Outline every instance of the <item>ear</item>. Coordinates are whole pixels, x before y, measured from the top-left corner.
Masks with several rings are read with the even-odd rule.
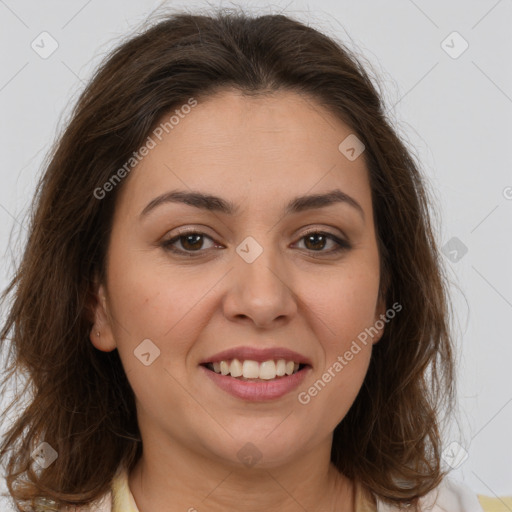
[[[386,305],[384,296],[380,293],[379,296],[375,311],[374,326],[379,332],[372,338],[372,343],[375,344],[380,340],[384,332],[386,324]]]
[[[105,352],[109,352],[117,348],[113,334],[111,317],[109,313],[107,295],[105,285],[100,283],[95,279],[92,294],[91,292],[88,310],[90,314],[90,319],[93,325],[89,334],[90,341],[97,349]]]

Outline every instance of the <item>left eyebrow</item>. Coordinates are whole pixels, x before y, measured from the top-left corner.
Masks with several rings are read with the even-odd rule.
[[[240,208],[233,203],[220,197],[199,192],[191,192],[175,190],[163,194],[150,201],[142,211],[139,217],[142,218],[158,206],[167,203],[183,203],[203,210],[218,212],[230,215],[236,215]],[[360,204],[353,198],[339,189],[334,190],[321,194],[299,196],[291,200],[284,209],[285,215],[288,215],[301,212],[308,210],[322,208],[338,203],[345,203],[357,209],[364,221],[365,217],[364,211]]]

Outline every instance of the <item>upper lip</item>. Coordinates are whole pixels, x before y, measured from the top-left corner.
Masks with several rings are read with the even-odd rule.
[[[202,364],[231,360],[231,359],[246,360],[253,360],[258,362],[262,362],[270,360],[274,360],[283,359],[287,361],[293,361],[300,364],[306,364],[312,366],[310,359],[299,353],[283,347],[258,348],[247,346],[243,346],[241,347],[234,347],[217,353],[203,360],[200,364]]]

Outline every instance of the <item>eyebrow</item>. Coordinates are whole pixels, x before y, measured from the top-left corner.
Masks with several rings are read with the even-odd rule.
[[[175,190],[163,194],[150,201],[142,211],[139,217],[141,218],[147,215],[151,211],[163,204],[170,203],[183,203],[204,210],[223,213],[229,215],[236,215],[239,211],[239,207],[232,202],[216,196],[199,192],[190,192]],[[284,210],[285,215],[294,214],[308,210],[321,208],[340,203],[348,204],[358,211],[365,221],[365,214],[363,209],[359,203],[353,198],[339,189],[334,190],[321,194],[299,196],[291,200],[286,206]]]

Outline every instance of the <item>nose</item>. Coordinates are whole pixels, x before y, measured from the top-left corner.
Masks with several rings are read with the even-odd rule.
[[[251,321],[259,328],[269,328],[276,327],[276,323],[285,324],[297,313],[297,304],[296,295],[291,286],[288,272],[279,262],[273,251],[265,248],[258,258],[250,264],[237,254],[235,258],[234,269],[229,273],[230,281],[223,305],[226,317],[233,321]]]

